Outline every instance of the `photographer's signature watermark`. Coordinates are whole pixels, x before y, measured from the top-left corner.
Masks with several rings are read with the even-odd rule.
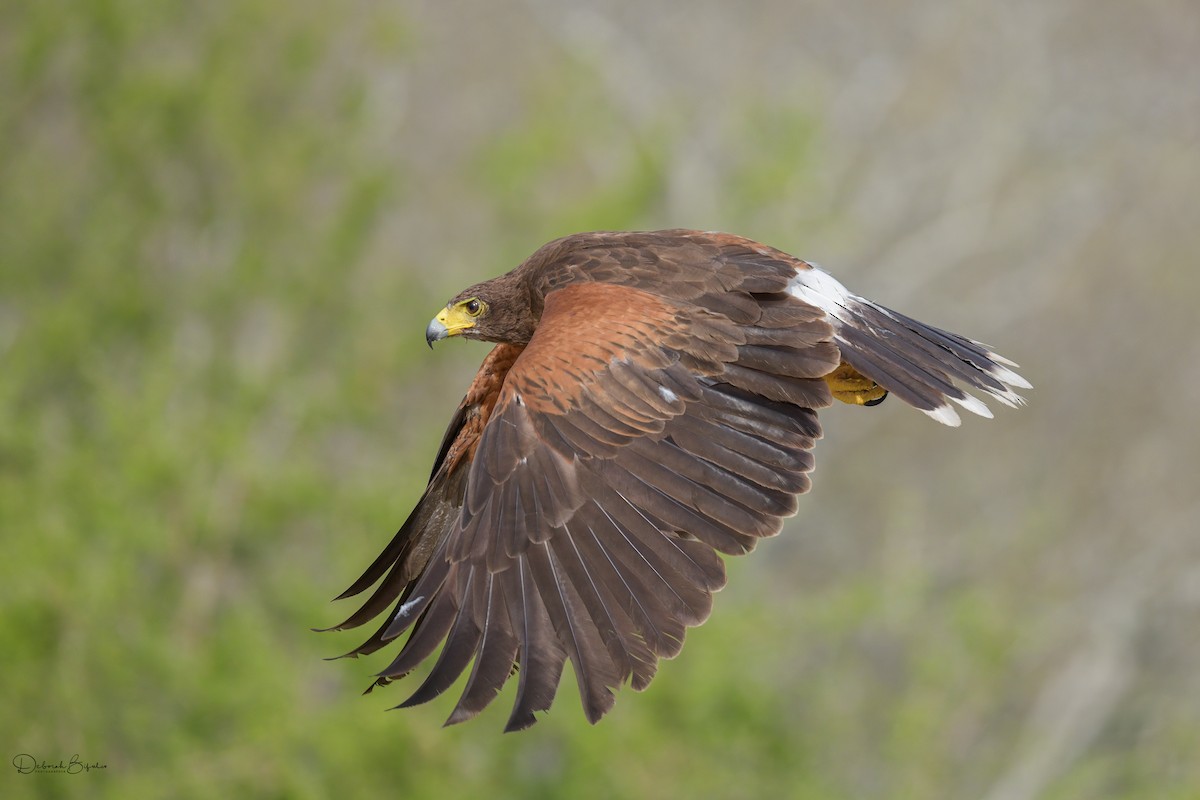
[[[106,770],[108,765],[97,761],[91,762],[81,760],[78,754],[73,754],[69,761],[60,760],[56,762],[40,761],[31,755],[22,753],[14,756],[11,762],[19,774],[49,773],[66,774],[78,774],[89,773],[95,770]]]

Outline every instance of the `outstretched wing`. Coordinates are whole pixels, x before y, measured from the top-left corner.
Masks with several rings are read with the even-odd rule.
[[[356,581],[335,600],[356,596],[378,582],[376,589],[357,611],[340,624],[321,631],[355,628],[373,619],[398,598],[402,604],[407,601],[417,577],[424,572],[433,552],[457,524],[470,467],[482,433],[497,402],[505,377],[523,348],[510,345],[498,345],[486,357],[445,432],[427,488],[414,509],[388,545]],[[381,648],[393,637],[384,636],[391,623],[389,618],[368,640],[343,657],[369,654]]]
[[[1030,384],[1010,368],[1017,366],[979,342],[931,326],[853,294],[820,268],[777,249],[733,234],[684,230],[579,234],[550,244],[528,261],[548,282],[584,279],[616,283],[641,289],[720,314],[734,323],[764,328],[763,314],[789,313],[796,305],[778,301],[785,295],[822,310],[834,328],[834,342],[841,352],[845,370],[828,380],[843,391],[835,395],[849,402],[878,402],[884,393],[872,390],[877,385],[944,424],[955,426],[961,423],[952,403],[987,418],[992,414],[971,389],[1011,407],[1024,402],[1014,389],[1030,388]]]
[[[622,236],[616,244],[601,237],[594,249],[608,250],[604,263],[622,265],[619,271],[610,267],[606,279],[658,291],[718,313],[737,323],[760,325],[759,316],[768,308],[792,309],[792,304],[778,303],[778,293],[784,293],[822,311],[834,330],[833,339],[846,366],[869,386],[873,383],[944,424],[957,427],[961,421],[952,403],[983,417],[992,417],[990,410],[971,390],[1014,408],[1024,403],[1014,389],[1029,389],[1031,385],[1011,368],[1018,366],[981,343],[924,323],[854,294],[817,266],[766,245],[732,234],[688,231],[663,231]],[[635,255],[654,252],[653,260]],[[866,395],[882,399],[882,393]]]
[[[638,690],[650,683],[658,660],[678,653],[686,630],[708,617],[712,593],[726,581],[720,554],[745,554],[758,538],[775,534],[809,484],[810,448],[821,432],[813,409],[831,402],[822,376],[838,365],[839,354],[822,311],[794,300],[778,298],[786,306],[743,325],[694,305],[675,304],[642,290],[604,283],[577,283],[550,293],[534,338],[508,369],[476,444],[467,426],[453,443],[403,535],[351,590],[363,590],[391,567],[380,588],[341,628],[361,624],[399,596],[390,618],[356,653],[370,652],[410,629],[401,652],[376,682],[383,685],[408,673],[442,646],[426,680],[402,706],[428,701],[446,690],[470,665],[470,675],[449,723],[472,718],[492,700],[517,666],[518,690],[508,730],[525,728],[551,704],[566,659],[572,662],[586,716],[593,723],[612,706],[613,690],[628,680]],[[416,576],[402,559],[415,541],[431,553]]]

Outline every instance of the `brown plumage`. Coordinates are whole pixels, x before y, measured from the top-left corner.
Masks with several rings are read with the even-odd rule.
[[[358,627],[392,607],[375,633],[347,656],[372,653],[408,631],[399,653],[375,683],[382,686],[405,675],[442,648],[425,681],[402,706],[425,702],[445,691],[470,665],[470,674],[449,723],[475,717],[515,672],[518,690],[507,730],[526,728],[552,703],[565,662],[571,660],[586,716],[593,723],[612,707],[615,689],[627,681],[639,690],[648,686],[659,660],[679,653],[687,627],[702,623],[726,577],[721,556],[748,553],[759,538],[775,535],[809,486],[813,444],[822,433],[815,412],[836,398],[863,405],[877,404],[889,392],[946,424],[959,424],[951,401],[985,417],[991,414],[963,385],[1014,407],[1022,402],[1012,387],[1029,387],[1006,360],[974,341],[934,328],[853,295],[822,271],[785,253],[737,236],[676,230],[644,233],[605,232],[574,235],[547,244],[509,274],[475,285],[453,299],[426,330],[429,343],[453,334],[496,342],[450,423],[424,496],[386,549],[341,597],[356,595],[378,583],[366,602],[336,629]]]

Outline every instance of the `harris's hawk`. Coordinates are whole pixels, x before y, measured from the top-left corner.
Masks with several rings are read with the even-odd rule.
[[[448,724],[473,718],[515,673],[518,691],[506,731],[529,727],[552,703],[566,660],[571,661],[587,720],[595,722],[614,705],[614,690],[627,681],[640,691],[650,683],[660,659],[678,654],[687,628],[704,622],[726,577],[721,556],[749,553],[759,538],[776,534],[810,484],[813,442],[822,435],[816,412],[836,400],[873,406],[890,393],[946,425],[960,424],[954,404],[987,418],[992,413],[968,388],[1015,408],[1023,402],[1013,389],[1030,387],[1009,361],[978,342],[927,325],[851,293],[818,267],[754,241],[728,234],[672,230],[578,234],[547,243],[513,271],[469,288],[452,299],[426,329],[428,343],[452,336],[495,342],[449,424],[424,495],[394,538],[342,597],[357,595],[379,583],[361,608],[335,629],[356,628],[389,609],[375,633],[348,655],[370,654],[407,632],[402,648],[373,686],[404,677],[441,648],[429,675],[402,707],[425,702],[445,692],[470,667],[469,675]]]

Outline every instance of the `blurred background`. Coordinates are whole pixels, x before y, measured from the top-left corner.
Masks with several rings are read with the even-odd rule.
[[[160,0],[0,3],[0,649],[3,653],[2,797],[355,797],[1200,798],[1200,507],[1197,492],[1200,273],[1200,7],[1190,0],[1009,2],[552,2],[164,2]],[[547,239],[582,229],[678,227],[732,230],[821,263],[858,293],[996,346],[1035,384],[1028,408],[947,430],[896,402],[826,412],[814,489],[784,533],[736,562],[713,615],[643,695],[624,689],[611,716],[588,727],[569,678],[554,709],[530,732],[502,737],[513,686],[476,722],[442,730],[455,698],[387,714],[412,684],[358,696],[391,656],[327,663],[366,633],[314,634],[352,609],[328,604],[380,550],[419,496],[442,429],[487,348],[455,341],[429,353],[422,338],[427,319],[459,288],[509,269]],[[20,775],[5,762],[19,754],[108,765],[85,775]]]

